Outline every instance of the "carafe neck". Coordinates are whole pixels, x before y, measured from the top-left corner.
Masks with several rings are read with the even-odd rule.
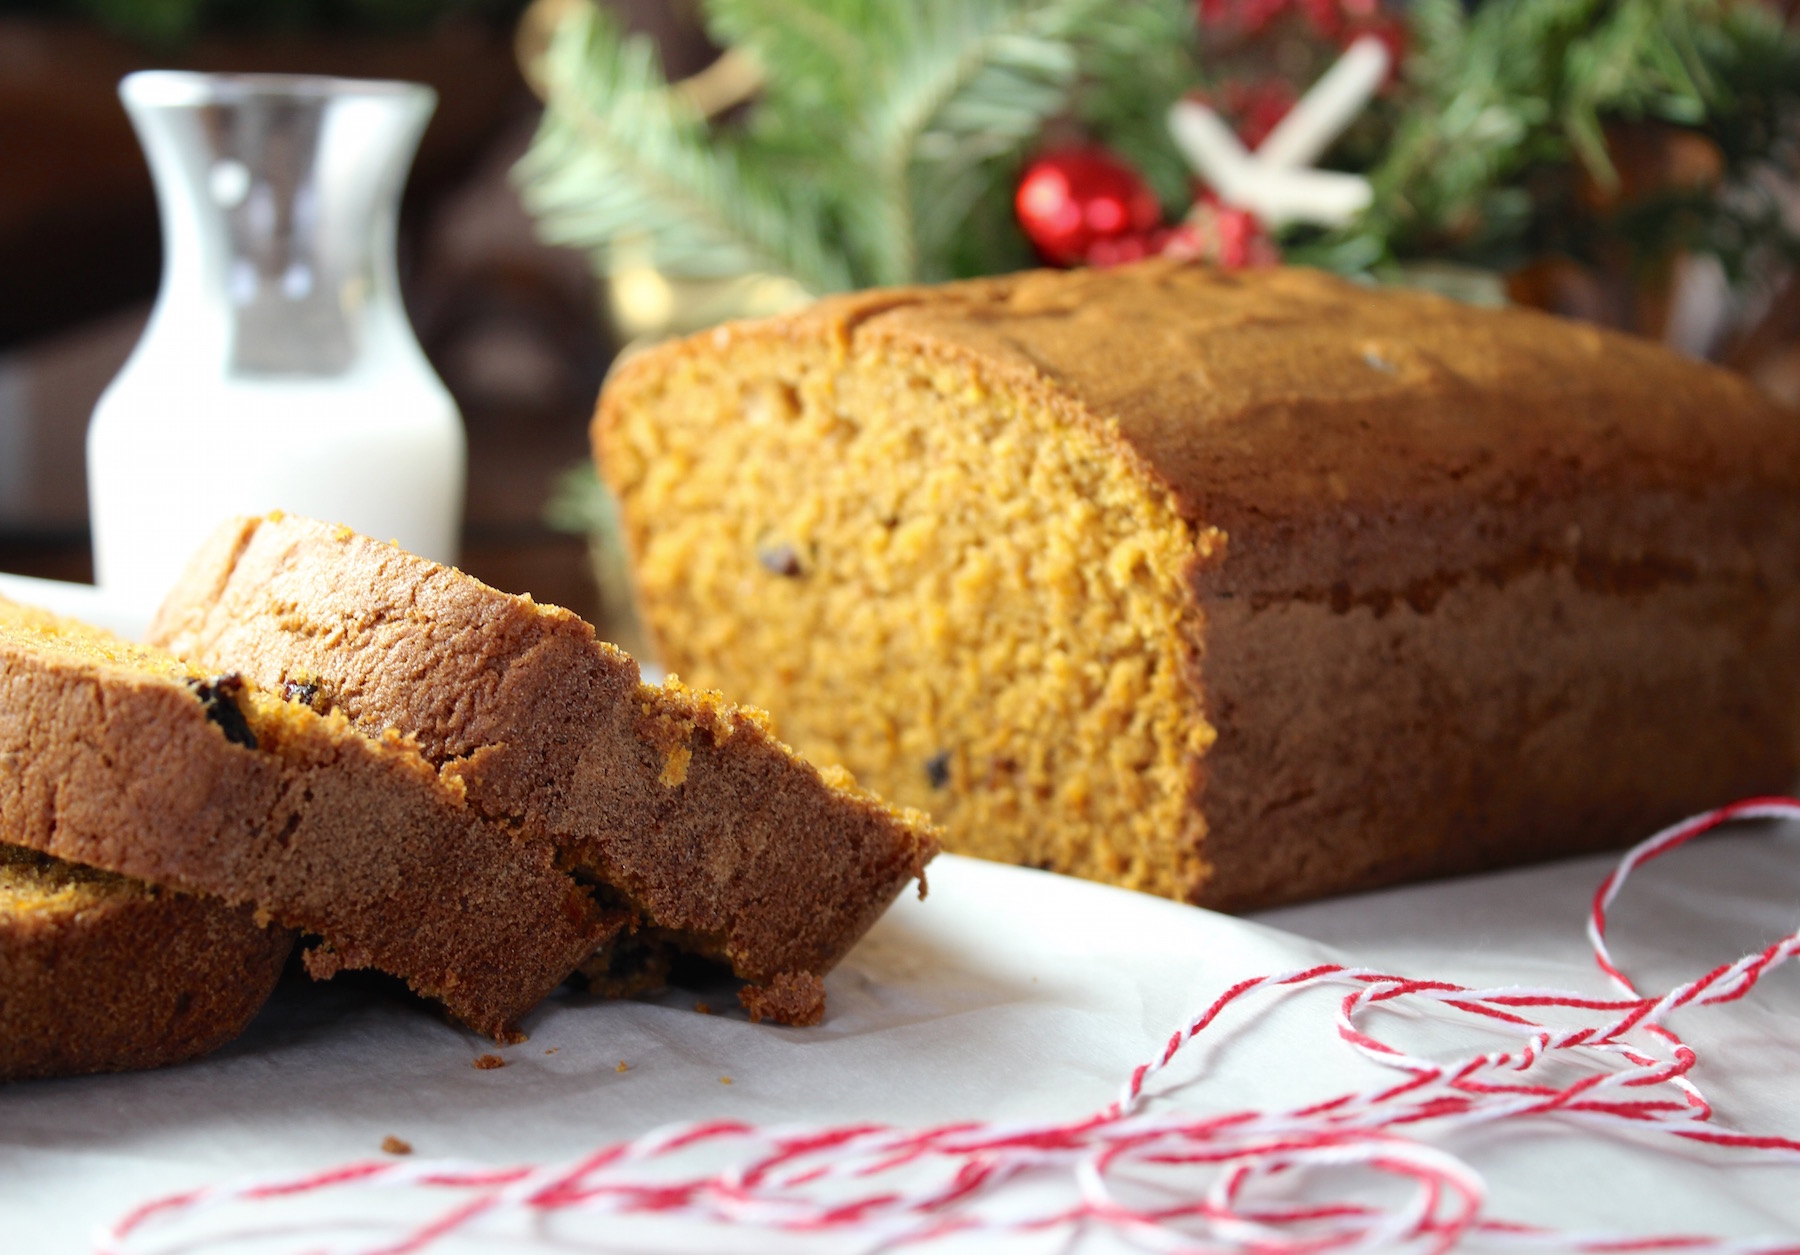
[[[227,76],[155,71],[127,76],[119,89],[151,165],[161,213],[165,254],[161,290],[140,355],[174,350],[190,369],[244,378],[333,378],[365,368],[372,352],[418,353],[399,301],[393,253],[399,196],[415,147],[436,100],[429,88],[411,84],[251,75]]]

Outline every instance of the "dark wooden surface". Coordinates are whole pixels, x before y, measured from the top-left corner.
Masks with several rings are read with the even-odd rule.
[[[42,578],[79,582],[92,582],[92,560],[87,532],[58,531],[34,534],[0,535],[0,571]]]

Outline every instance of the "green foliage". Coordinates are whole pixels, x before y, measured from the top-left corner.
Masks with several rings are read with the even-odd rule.
[[[1033,257],[1012,218],[1012,189],[1033,151],[1069,140],[1104,142],[1144,172],[1172,220],[1189,206],[1192,178],[1164,130],[1169,105],[1207,82],[1214,31],[1198,29],[1192,0],[700,0],[711,37],[761,67],[762,87],[748,107],[704,119],[664,79],[651,48],[596,11],[580,11],[559,30],[542,68],[549,102],[541,131],[518,173],[522,193],[549,239],[590,249],[603,270],[625,245],[673,276],[710,277],[758,270],[787,274],[813,292],[1013,270]],[[1326,160],[1370,177],[1374,205],[1347,229],[1290,231],[1282,241],[1290,257],[1352,273],[1433,257],[1504,269],[1549,248],[1585,258],[1652,258],[1678,247],[1718,253],[1735,272],[1794,247],[1759,167],[1800,177],[1800,43],[1772,8],[1755,0],[1489,0],[1470,14],[1458,0],[1414,0],[1404,8],[1412,44],[1401,86],[1370,109]],[[1705,137],[1723,157],[1724,187],[1665,188],[1596,212],[1618,187],[1608,128],[1640,122],[1676,126]]]
[[[873,95],[856,120],[851,142],[860,169],[876,171],[881,193],[864,225],[873,229],[857,242],[875,283],[948,277],[933,262],[953,240],[988,179],[987,164],[1019,152],[1064,105],[1078,68],[1070,39],[1078,23],[1101,8],[1102,0],[1055,0],[1039,5],[1022,5],[1001,0],[966,1],[884,6],[900,17],[897,46],[902,49],[888,88]]]
[[[624,35],[609,14],[584,7],[560,27],[541,68],[553,101],[518,172],[523,198],[551,242],[607,249],[623,241],[643,244],[657,264],[677,274],[708,278],[757,271],[785,272],[816,291],[842,287],[848,274],[819,235],[795,228],[797,219],[818,202],[818,187],[779,151],[762,160],[745,160],[744,151],[757,152],[749,135],[709,135],[705,121],[682,96],[669,91],[648,38]]]
[[[598,479],[593,462],[585,459],[558,472],[542,512],[542,520],[550,528],[565,533],[616,538],[620,530],[617,502],[613,495]]]
[[[1166,123],[1169,108],[1204,79],[1194,55],[1199,41],[1193,0],[1126,0],[1086,31],[1080,47],[1084,78],[1075,100],[1075,114],[1085,135],[1102,139],[1143,174],[1172,218],[1178,218],[1191,204],[1193,173],[1169,139]]]
[[[1368,171],[1376,194],[1371,210],[1351,228],[1303,247],[1298,255],[1341,269],[1358,270],[1401,259],[1442,255],[1503,269],[1546,247],[1593,259],[1614,232],[1641,258],[1679,246],[1717,252],[1735,267],[1753,240],[1785,252],[1793,244],[1765,190],[1757,191],[1749,177],[1753,164],[1771,162],[1791,175],[1800,174],[1792,147],[1800,99],[1800,42],[1783,29],[1779,16],[1763,5],[1725,0],[1494,0],[1467,17],[1457,0],[1417,0],[1411,14],[1416,53],[1407,67],[1409,99],[1384,157]],[[1725,195],[1710,187],[1662,192],[1600,224],[1579,202],[1583,180],[1605,196],[1619,187],[1606,140],[1607,123],[1658,121],[1691,129],[1716,142],[1725,159]]]
[[[747,115],[716,123],[700,118],[663,79],[650,48],[596,10],[579,11],[559,29],[541,69],[549,101],[541,131],[518,171],[520,189],[547,239],[590,248],[603,269],[621,245],[647,246],[656,266],[690,278],[766,269],[790,275],[814,292],[942,278],[996,268],[996,257],[1028,258],[1010,218],[1010,179],[1048,122],[1068,112],[1082,77],[1082,51],[1111,20],[1105,0],[714,0],[704,7],[713,38],[751,56],[768,71],[764,88]],[[1131,43],[1113,35],[1107,47],[1129,58]],[[1147,42],[1163,28],[1134,22]],[[1183,0],[1154,0],[1154,5],[1178,10]],[[1161,54],[1160,42],[1136,50]]]

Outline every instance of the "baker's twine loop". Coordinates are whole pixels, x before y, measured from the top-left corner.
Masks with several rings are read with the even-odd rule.
[[[727,1119],[671,1125],[560,1165],[503,1167],[444,1161],[382,1161],[237,1182],[158,1199],[137,1208],[99,1235],[102,1255],[146,1255],[156,1236],[209,1211],[332,1192],[414,1189],[453,1199],[434,1219],[363,1244],[320,1246],[325,1227],[282,1227],[312,1250],[355,1255],[411,1255],[499,1215],[652,1215],[780,1233],[834,1235],[844,1248],[875,1250],[927,1244],[954,1236],[1104,1229],[1142,1251],[1302,1255],[1445,1251],[1467,1238],[1487,1247],[1619,1253],[1665,1251],[1800,1255],[1800,1239],[1730,1240],[1694,1235],[1639,1236],[1542,1230],[1487,1216],[1483,1180],[1470,1165],[1424,1137],[1530,1117],[1550,1117],[1598,1132],[1703,1144],[1800,1164],[1800,1140],[1722,1128],[1692,1077],[1699,1057],[1665,1022],[1677,1010],[1738,1000],[1800,948],[1800,931],[1653,998],[1640,993],[1606,946],[1607,913],[1632,870],[1726,823],[1752,819],[1800,819],[1800,800],[1757,797],[1667,827],[1627,853],[1595,894],[1587,926],[1595,957],[1617,997],[1525,986],[1480,989],[1329,963],[1234,983],[1131,1073],[1116,1101],[1085,1119],[1061,1123],[956,1122],[918,1130],[877,1123],[765,1128]],[[1397,1075],[1388,1083],[1283,1111],[1241,1110],[1211,1115],[1156,1109],[1152,1085],[1198,1037],[1249,1002],[1265,1010],[1280,996],[1319,987],[1340,990],[1334,1028],[1343,1045]],[[1446,1062],[1414,1055],[1366,1028],[1367,1012],[1408,1002],[1464,1017],[1511,1043]],[[1404,1188],[1370,1204],[1370,1176]],[[1062,1181],[1064,1189],[1008,1189]]]

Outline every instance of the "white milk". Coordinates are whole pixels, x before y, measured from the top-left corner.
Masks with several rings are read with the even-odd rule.
[[[394,262],[396,208],[412,153],[436,100],[430,89],[411,84],[302,77],[145,72],[128,76],[119,88],[155,176],[165,251],[162,286],[145,336],[95,409],[87,442],[91,519],[97,581],[106,597],[146,615],[159,603],[197,546],[223,519],[279,509],[336,522],[436,560],[455,561],[467,455],[459,414],[417,344],[400,300]]]
[[[150,339],[103,395],[89,425],[87,453],[96,582],[131,603],[153,607],[161,601],[194,549],[223,519],[278,509],[339,523],[437,561],[455,562],[465,473],[464,436],[456,407],[407,334],[405,345],[367,354],[353,371],[334,378],[273,380],[226,377],[214,366],[159,349]]]

